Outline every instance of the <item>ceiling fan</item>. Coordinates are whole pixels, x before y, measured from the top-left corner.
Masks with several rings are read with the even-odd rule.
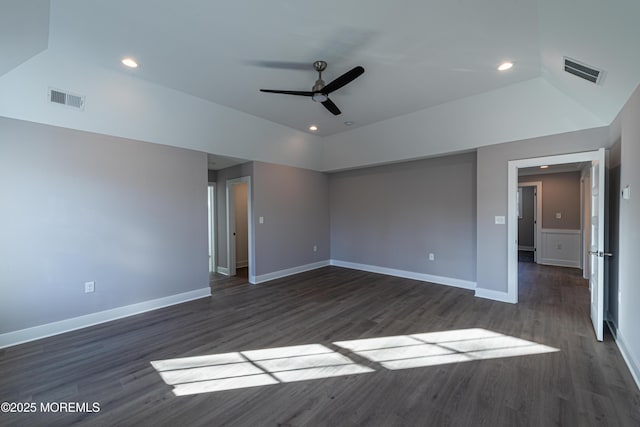
[[[324,61],[318,60],[313,63],[313,67],[318,73],[318,78],[310,91],[299,91],[277,90],[260,89],[261,92],[284,94],[311,97],[314,102],[319,102],[328,110],[335,115],[341,115],[340,109],[329,99],[328,95],[346,85],[364,73],[364,68],[360,66],[355,67],[327,84],[322,79],[322,73],[326,68],[328,64]]]

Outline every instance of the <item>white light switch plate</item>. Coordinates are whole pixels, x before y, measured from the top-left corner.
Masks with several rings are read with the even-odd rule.
[[[622,191],[622,198],[625,200],[629,200],[630,198],[630,186],[627,185]]]
[[[265,217],[261,216],[259,218],[259,223],[262,224],[264,223],[264,218]]]
[[[495,224],[504,224],[506,223],[505,218],[505,216],[495,216]]]
[[[91,281],[89,282],[85,282],[85,293],[93,293],[95,290],[95,281]]]

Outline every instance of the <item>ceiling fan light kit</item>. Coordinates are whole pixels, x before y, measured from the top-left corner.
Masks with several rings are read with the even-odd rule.
[[[364,68],[360,66],[355,67],[327,84],[322,79],[322,73],[327,67],[327,62],[320,60],[313,62],[313,67],[318,73],[318,78],[313,86],[311,91],[299,91],[277,90],[260,89],[261,92],[284,94],[299,96],[311,97],[313,101],[321,103],[328,111],[335,115],[341,115],[341,110],[329,98],[329,94],[343,87],[364,73]]]

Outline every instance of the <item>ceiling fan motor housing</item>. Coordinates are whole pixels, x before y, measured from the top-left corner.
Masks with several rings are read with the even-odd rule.
[[[314,92],[318,92],[322,91],[325,86],[325,82],[321,79],[318,79],[315,83],[311,90]]]

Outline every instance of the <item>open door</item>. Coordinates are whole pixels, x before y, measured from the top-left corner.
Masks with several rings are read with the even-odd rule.
[[[591,173],[591,216],[590,267],[590,272],[589,283],[591,298],[590,314],[596,335],[597,340],[602,341],[603,337],[604,307],[604,257],[611,255],[605,253],[605,167],[605,151],[603,148],[598,151],[598,160],[592,160]]]

